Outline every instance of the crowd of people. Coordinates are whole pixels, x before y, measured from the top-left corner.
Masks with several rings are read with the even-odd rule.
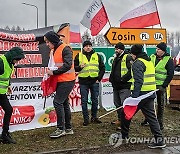
[[[129,97],[136,98],[155,90],[158,89],[158,91],[150,96],[140,101],[137,108],[136,114],[140,109],[144,115],[145,119],[141,124],[150,126],[151,131],[156,141],[148,146],[151,148],[162,148],[166,146],[163,141],[162,129],[164,129],[163,118],[164,107],[167,102],[167,98],[166,89],[173,77],[174,73],[174,66],[172,58],[168,53],[166,43],[162,42],[157,45],[156,52],[149,57],[143,50],[143,46],[139,44],[136,44],[131,47],[130,51],[127,52],[123,43],[120,42],[115,45],[115,56],[112,65],[111,73],[109,79],[112,84],[113,90],[113,97],[114,105],[118,108],[123,105],[124,100]],[[53,103],[57,116],[57,123],[56,130],[50,134],[50,138],[58,138],[65,135],[74,133],[71,122],[71,110],[70,110],[68,97],[75,83],[76,76],[75,72],[77,71],[80,88],[83,122],[82,124],[85,128],[89,123],[98,124],[102,123],[98,117],[98,107],[99,85],[105,72],[105,65],[101,57],[92,47],[92,43],[88,40],[84,41],[82,52],[78,53],[73,61],[73,53],[71,48],[61,40],[55,32],[49,31],[44,36],[44,41],[49,48],[53,55],[55,64],[58,69],[56,70],[48,70],[47,73],[49,76],[53,75],[57,76],[57,85],[56,92]],[[10,104],[6,94],[11,93],[10,82],[9,82],[15,63],[24,58],[24,54],[22,49],[18,47],[14,47],[6,53],[0,57],[0,104],[5,113],[3,122],[2,133],[0,137],[0,141],[3,143],[16,143],[16,142],[9,133],[9,125],[12,112],[12,107]],[[130,123],[132,118],[128,119],[125,116],[123,108],[120,108],[117,112],[117,120],[110,123],[118,125],[117,130],[121,132],[122,139],[126,139],[129,138],[129,131]],[[88,107],[88,95],[90,91],[92,104],[91,109],[91,114],[89,114]],[[157,115],[154,106],[156,95],[157,97]]]

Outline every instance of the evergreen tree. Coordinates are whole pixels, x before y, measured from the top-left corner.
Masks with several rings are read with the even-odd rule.
[[[3,29],[7,30],[10,30],[9,26],[7,26]]]

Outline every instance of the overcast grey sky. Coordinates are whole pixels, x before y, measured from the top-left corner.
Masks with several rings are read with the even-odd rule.
[[[13,25],[22,27],[26,29],[36,29],[36,8],[31,6],[27,6],[22,4],[23,2],[36,5],[38,7],[39,19],[39,27],[45,27],[45,0],[0,0],[0,27],[4,28],[6,26],[12,27]],[[80,24],[80,21],[88,7],[89,7],[92,0],[47,0],[47,12],[48,16],[47,17],[47,22],[48,26],[60,24],[67,22],[74,24]],[[161,22],[163,28],[165,28],[169,31],[180,31],[180,15],[179,11],[180,7],[180,0],[156,0],[159,13]],[[102,0],[107,12],[111,25],[118,27],[119,25],[119,19],[125,14],[133,9],[150,1],[151,0]]]

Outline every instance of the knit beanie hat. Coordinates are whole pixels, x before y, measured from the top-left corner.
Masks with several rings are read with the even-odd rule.
[[[50,31],[48,32],[44,35],[52,44],[56,46],[60,41],[59,36],[58,34],[53,31]]]
[[[87,40],[83,42],[83,48],[87,45],[93,46],[92,45],[92,43],[88,40]]]
[[[166,52],[167,45],[165,44],[167,43],[162,42],[160,43],[156,46],[156,47],[160,49],[165,52]]]
[[[136,44],[131,47],[131,52],[133,55],[137,55],[143,52],[143,46],[139,44]]]
[[[19,47],[14,47],[9,50],[9,51],[4,54],[6,57],[9,63],[12,63],[14,59],[15,60],[19,60],[18,61],[26,57],[25,56],[23,49]]]
[[[115,47],[117,49],[119,49],[124,50],[125,48],[123,43],[120,42],[116,44]]]
[[[24,58],[25,58],[24,52],[22,48],[18,47],[14,47],[9,50],[9,51],[11,54],[13,60],[20,60]]]

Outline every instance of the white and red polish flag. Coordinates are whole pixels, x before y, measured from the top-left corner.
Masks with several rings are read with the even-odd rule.
[[[136,112],[138,107],[139,102],[144,99],[147,98],[152,95],[157,91],[159,90],[157,89],[155,90],[150,92],[146,94],[140,96],[136,98],[129,97],[124,100],[123,104],[123,108],[125,116],[126,119],[128,120],[132,119],[132,118]]]
[[[160,21],[157,8],[155,2],[155,0],[151,0],[150,2],[144,4],[133,10],[129,12],[124,16],[120,19],[120,28],[142,28],[151,26],[155,25],[160,24]]]
[[[79,43],[83,42],[81,40],[80,29],[80,25],[75,25],[67,23],[64,23],[57,27],[58,29],[57,31],[58,35],[62,36],[61,37],[61,39],[64,43],[68,44],[73,43]],[[56,28],[56,27],[54,28],[55,30]]]
[[[93,1],[83,17],[83,18],[80,23],[84,26],[91,30],[91,35],[94,36],[96,35],[101,31],[108,21],[108,19],[106,11],[103,4],[101,0],[93,0]]]
[[[70,24],[70,43],[81,43],[82,42],[80,32],[80,27],[81,26],[77,25]]]

